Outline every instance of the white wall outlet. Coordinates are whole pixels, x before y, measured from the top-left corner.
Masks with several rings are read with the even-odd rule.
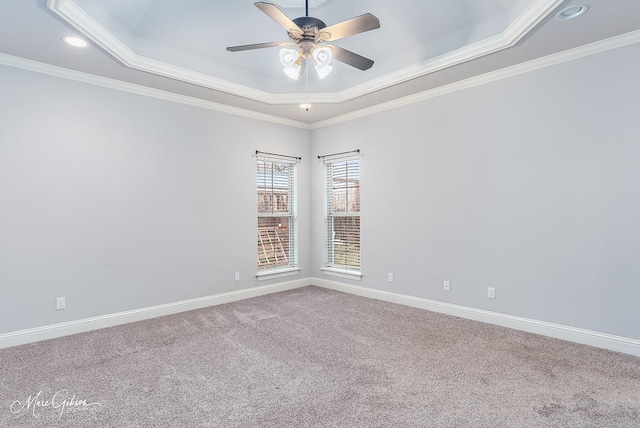
[[[240,279],[240,272],[235,272],[234,279],[235,281],[239,281]]]
[[[56,300],[56,308],[57,310],[61,310],[66,308],[66,301],[65,297],[58,297]]]
[[[446,291],[450,291],[450,281],[446,280],[444,281],[443,282],[443,290]]]
[[[394,281],[394,274],[390,272],[388,274],[388,282],[389,282],[393,283]]]
[[[488,298],[493,299],[495,299],[496,298],[495,293],[495,288],[493,287],[488,287]]]

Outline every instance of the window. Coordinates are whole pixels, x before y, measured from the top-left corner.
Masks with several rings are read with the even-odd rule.
[[[257,209],[258,213],[257,248],[257,261],[259,274],[276,269],[283,269],[297,266],[297,221],[296,162],[258,157],[257,165]]]
[[[327,244],[326,251],[327,267],[356,272],[360,272],[360,168],[359,159],[352,159],[326,160],[327,176],[326,194],[327,208]]]

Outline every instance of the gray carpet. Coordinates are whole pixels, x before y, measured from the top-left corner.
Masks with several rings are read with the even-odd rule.
[[[314,287],[306,288],[82,334],[0,350],[0,427],[475,427],[640,427],[640,358]]]

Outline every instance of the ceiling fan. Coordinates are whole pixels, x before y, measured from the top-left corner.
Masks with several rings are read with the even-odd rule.
[[[328,26],[319,19],[308,16],[308,0],[305,0],[305,16],[291,20],[274,4],[263,2],[257,2],[253,4],[287,31],[290,41],[283,41],[262,43],[228,47],[227,50],[233,52],[273,47],[282,47],[279,58],[286,75],[297,80],[304,70],[307,60],[313,58],[316,70],[320,79],[326,77],[333,68],[330,64],[333,58],[363,71],[373,67],[374,61],[335,45],[323,44],[325,42],[331,42],[345,37],[380,28],[380,21],[373,15],[368,13]],[[297,49],[288,48],[295,45]]]

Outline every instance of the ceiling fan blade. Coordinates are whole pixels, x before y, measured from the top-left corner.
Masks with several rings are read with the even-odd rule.
[[[333,41],[352,35],[380,28],[380,23],[377,17],[369,13],[367,13],[341,22],[324,28],[320,31],[320,35],[323,41]]]
[[[274,4],[262,2],[257,2],[253,4],[277,23],[289,33],[301,36],[303,33],[302,29],[297,25],[288,17],[276,6]]]
[[[282,41],[283,42],[270,42],[254,44],[227,47],[226,50],[232,52],[236,52],[241,51],[258,49],[274,47],[281,47],[293,45],[294,44],[290,42],[286,42]]]
[[[333,58],[337,60],[364,71],[372,67],[375,61],[369,59],[350,51],[340,47],[333,45],[328,45],[332,50]]]

